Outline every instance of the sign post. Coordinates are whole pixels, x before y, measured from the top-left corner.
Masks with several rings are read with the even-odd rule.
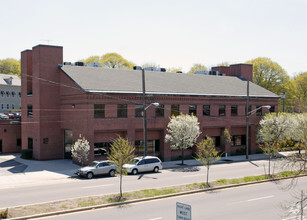
[[[191,220],[191,206],[189,205],[177,202],[176,203],[176,220]]]

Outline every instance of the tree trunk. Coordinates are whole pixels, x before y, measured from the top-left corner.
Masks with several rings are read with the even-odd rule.
[[[207,166],[207,185],[209,188],[208,176],[209,178],[209,166]]]
[[[184,165],[184,149],[182,147],[182,156],[181,154],[182,161],[181,165]]]
[[[120,200],[122,197],[122,171],[120,174]]]

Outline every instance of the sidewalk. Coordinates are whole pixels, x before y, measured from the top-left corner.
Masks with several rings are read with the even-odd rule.
[[[76,171],[80,166],[73,164],[71,160],[65,159],[44,161],[26,160],[20,158],[20,154],[9,154],[5,155],[0,155],[0,189],[14,187],[20,185],[26,185],[49,184],[53,181],[55,183],[59,181],[63,182],[67,181],[72,181]],[[247,161],[245,154],[240,156],[230,156],[226,158],[222,156],[221,160],[216,162],[218,164],[223,163],[227,163]],[[168,161],[162,163],[164,169],[172,169],[182,167],[181,161]],[[248,156],[250,161],[257,160],[268,159],[268,156],[261,154],[253,154]],[[195,159],[191,159],[189,160],[184,160],[184,166],[198,166],[203,165]],[[285,156],[282,153],[281,156]]]

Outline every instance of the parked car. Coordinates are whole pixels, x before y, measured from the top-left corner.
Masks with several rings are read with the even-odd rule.
[[[140,172],[160,172],[158,171],[162,169],[162,164],[161,160],[157,157],[151,156],[147,156],[143,157],[138,157],[134,158],[132,162],[128,164],[124,164],[124,168],[126,168],[127,172],[131,174],[135,175]]]
[[[0,119],[9,119],[9,116],[3,113],[0,113]]]
[[[105,160],[103,161],[94,161],[87,166],[79,169],[77,169],[79,170],[75,173],[79,176],[87,177],[89,179],[93,178],[94,176],[101,175],[108,175],[112,177],[115,176],[115,169],[116,171],[115,163],[109,160]]]

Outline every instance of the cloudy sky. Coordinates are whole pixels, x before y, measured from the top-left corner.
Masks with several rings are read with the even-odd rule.
[[[138,65],[142,65],[146,63],[154,63],[166,68],[175,67],[188,71],[194,63],[201,63],[209,67],[222,62],[227,62],[231,64],[240,63],[258,57],[268,57],[280,64],[290,76],[307,70],[307,0],[112,0],[89,0],[85,1],[77,0],[12,0],[8,1],[0,0],[0,25],[1,29],[0,40],[0,59],[11,58],[19,59],[21,50],[29,49],[39,44],[47,44],[63,46],[64,50],[64,61],[74,61],[94,55],[100,55],[110,52],[116,52]]]

